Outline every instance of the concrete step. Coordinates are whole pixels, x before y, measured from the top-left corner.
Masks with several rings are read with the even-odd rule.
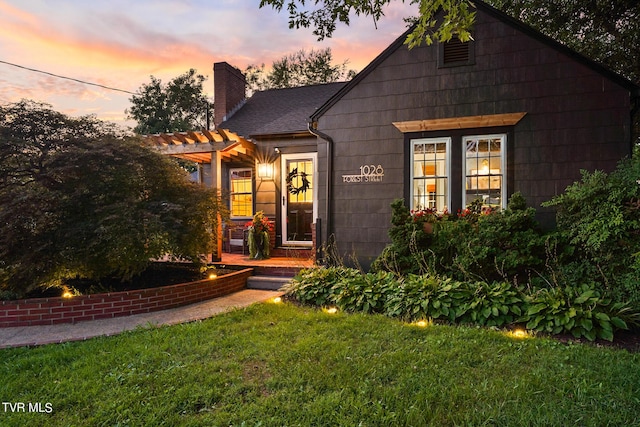
[[[304,267],[300,266],[269,266],[255,265],[251,267],[254,269],[254,275],[259,277],[263,276],[268,277],[272,277],[293,278]]]
[[[272,290],[277,290],[290,281],[292,277],[274,276],[250,276],[247,280],[247,289]]]

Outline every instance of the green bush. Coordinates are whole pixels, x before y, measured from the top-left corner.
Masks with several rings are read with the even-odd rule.
[[[463,284],[447,278],[443,280],[429,275],[409,275],[398,281],[395,291],[389,295],[385,314],[391,317],[397,317],[409,321],[419,320],[428,318],[446,320],[454,322],[458,316],[458,312],[465,298]]]
[[[337,292],[335,298],[336,304],[342,311],[372,313],[383,313],[385,309],[386,301],[389,295],[394,292],[397,285],[397,281],[393,274],[388,272],[377,272],[379,273],[359,274],[354,274],[346,277],[333,288]]]
[[[445,213],[436,216],[432,235],[424,232],[421,227],[417,227],[410,211],[404,205],[402,200],[397,200],[392,203],[392,226],[389,232],[392,242],[372,265],[373,271],[393,271],[400,274],[417,274],[427,272],[440,275],[444,274],[459,280],[475,280],[480,279],[485,281],[510,280],[516,277],[528,275],[530,271],[544,266],[545,252],[544,238],[535,219],[535,209],[526,207],[526,203],[520,193],[514,193],[506,210],[502,212],[484,211],[471,207],[455,215]]]
[[[520,319],[524,302],[522,294],[508,283],[502,282],[496,282],[489,284],[485,282],[464,282],[453,280],[449,278],[439,278],[427,275],[423,276],[409,275],[398,283],[398,289],[388,300],[387,315],[391,317],[398,317],[410,321],[429,318],[433,319],[459,323],[469,323],[490,326],[501,326],[513,323]]]
[[[529,307],[526,312],[527,324],[528,329],[554,334],[565,333],[571,333],[576,337],[585,337],[591,340],[598,338],[613,340],[614,329],[629,329],[625,319],[633,323],[637,323],[637,317],[624,305],[620,303],[612,303],[611,299],[605,298],[592,286],[584,285],[580,287],[550,288],[542,289],[528,296]]]
[[[142,141],[125,135],[114,126],[91,117],[72,118],[52,110],[48,105],[27,101],[0,107],[0,263],[0,290],[9,290],[23,296],[34,288],[55,285],[65,278],[80,276],[95,279],[110,277],[127,279],[144,270],[152,259],[167,255],[202,263],[202,254],[211,253],[215,246],[218,215],[226,213],[217,191],[189,182],[186,173],[170,159],[143,145]]]
[[[466,309],[459,318],[459,322],[478,324],[488,326],[502,326],[522,321],[522,317],[523,311],[526,307],[526,302],[521,291],[513,287],[510,283],[504,282],[496,282],[490,283],[482,282],[478,282],[472,285],[469,298],[466,302]]]
[[[430,319],[456,323],[467,323],[498,327],[518,323],[526,323],[527,329],[551,334],[568,333],[591,340],[598,338],[612,340],[614,332],[619,329],[628,329],[628,325],[640,325],[640,313],[621,303],[613,303],[611,299],[603,297],[593,286],[570,288],[551,287],[528,293],[505,282],[467,282],[427,275],[408,275],[404,277],[397,277],[385,272],[363,274],[356,270],[341,267],[304,270],[286,289],[287,294],[303,303],[320,306],[335,305],[347,312],[381,313],[391,317],[411,321]]]
[[[389,236],[392,242],[374,262],[371,267],[372,271],[389,271],[402,274],[423,272],[416,248],[421,248],[425,246],[431,237],[418,227],[418,224],[413,221],[410,210],[405,206],[402,199],[398,199],[391,203],[392,212],[391,221],[392,226],[389,230]]]
[[[295,278],[288,284],[284,288],[286,293],[293,296],[299,301],[304,304],[319,306],[335,305],[337,293],[334,287],[346,280],[359,276],[361,274],[356,270],[343,267],[327,267],[325,268],[314,268],[301,270]]]
[[[568,187],[565,192],[542,205],[556,208],[558,230],[573,248],[572,258],[580,260],[590,266],[594,273],[591,277],[601,283],[600,289],[609,291],[616,300],[629,302],[636,307],[640,307],[640,288],[637,274],[640,270],[640,170],[640,159],[628,159],[621,162],[615,171],[609,174],[601,171],[590,172],[582,171],[582,179]]]

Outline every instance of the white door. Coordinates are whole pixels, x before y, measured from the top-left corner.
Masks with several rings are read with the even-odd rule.
[[[298,154],[285,154],[281,155],[282,167],[282,225],[282,245],[291,245],[312,246],[312,229],[317,213],[317,188],[316,184],[317,170],[317,153],[302,153]]]

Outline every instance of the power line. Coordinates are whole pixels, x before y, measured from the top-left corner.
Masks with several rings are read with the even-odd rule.
[[[0,60],[0,63],[6,64],[12,66],[30,71],[39,73],[47,75],[54,77],[68,80],[83,84],[95,86],[109,90],[123,92],[129,94],[135,95],[135,93],[129,91],[116,88],[109,87],[104,85],[89,82],[77,79],[59,75],[44,71],[26,67],[8,62]]]

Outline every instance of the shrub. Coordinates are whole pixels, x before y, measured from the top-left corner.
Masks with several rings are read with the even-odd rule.
[[[483,211],[475,206],[471,206],[455,215],[443,214],[434,216],[433,234],[425,234],[412,218],[411,213],[403,204],[402,200],[395,200],[392,205],[392,226],[389,232],[392,242],[372,265],[374,271],[393,271],[399,274],[418,273],[444,274],[459,280],[472,280],[497,281],[510,280],[517,276],[526,275],[533,269],[538,269],[544,266],[545,254],[545,240],[535,219],[535,209],[526,207],[526,202],[519,192],[512,196],[507,209],[503,212]]]
[[[144,270],[151,260],[168,254],[201,263],[201,254],[212,253],[216,236],[218,216],[224,209],[216,191],[189,182],[186,173],[171,160],[142,145],[141,140],[126,136],[112,126],[91,117],[71,118],[52,110],[47,105],[24,101],[0,107],[0,260],[0,288],[24,295],[31,289],[59,283],[62,279],[79,275],[94,279],[110,276],[126,279]]]
[[[374,271],[389,271],[401,274],[421,272],[421,264],[416,256],[417,252],[414,248],[423,248],[431,238],[419,227],[419,223],[413,221],[410,210],[405,206],[402,199],[398,199],[391,203],[392,212],[391,221],[392,226],[389,230],[389,236],[392,242],[374,262],[371,268]]]
[[[637,273],[640,269],[640,262],[638,256],[640,252],[640,159],[628,159],[619,163],[617,169],[610,174],[599,171],[592,172],[582,171],[582,179],[568,187],[565,192],[542,205],[556,208],[558,229],[573,247],[573,257],[592,265],[601,284],[601,290],[609,290],[617,301],[628,301],[640,308],[640,287],[638,286]]]
[[[465,309],[459,317],[459,321],[465,323],[471,323],[489,326],[502,326],[514,323],[518,321],[522,321],[521,317],[526,306],[526,302],[522,293],[508,282],[495,282],[491,283],[481,282],[477,282],[470,287],[469,299],[466,302]]]
[[[602,297],[594,287],[589,285],[584,285],[580,287],[548,288],[539,290],[528,296],[529,307],[526,312],[527,322],[527,329],[555,334],[564,333],[570,333],[577,337],[585,337],[591,340],[598,338],[613,340],[614,329],[629,329],[625,317],[633,323],[637,323],[637,317],[626,305],[619,303],[612,303],[611,299]]]
[[[506,282],[466,282],[426,275],[410,275],[398,278],[387,272],[363,274],[356,270],[341,267],[304,270],[286,289],[287,294],[304,303],[320,306],[337,305],[341,310],[349,312],[380,313],[407,321],[431,319],[455,323],[469,323],[487,326],[499,327],[515,323],[526,323],[528,329],[552,334],[567,333],[593,340],[597,338],[612,340],[614,332],[619,329],[627,329],[629,324],[640,325],[640,313],[623,304],[613,302],[588,285],[577,288],[552,287],[538,290],[528,294]]]
[[[382,313],[385,311],[386,301],[389,295],[394,292],[397,287],[397,281],[393,274],[388,272],[377,272],[379,273],[359,274],[355,274],[344,277],[338,284],[334,285],[334,289],[336,291],[335,301],[337,306],[344,311],[371,313]]]
[[[391,317],[398,317],[408,321],[419,320],[428,318],[455,321],[458,316],[458,311],[465,299],[462,283],[447,279],[442,280],[436,277],[428,275],[409,275],[398,282],[395,291],[389,295],[385,314]]]
[[[337,289],[333,288],[346,279],[359,276],[361,273],[356,270],[344,267],[326,267],[324,268],[314,268],[301,270],[295,278],[288,284],[284,288],[285,292],[299,301],[304,304],[320,306],[332,305],[336,303]]]
[[[503,212],[493,212],[479,215],[474,227],[463,230],[456,226],[458,235],[452,240],[457,243],[452,258],[442,260],[440,264],[444,266],[455,266],[466,279],[478,277],[485,281],[512,280],[519,276],[526,276],[532,269],[538,269],[544,265],[544,240],[535,219],[535,208],[525,208],[524,200],[520,194],[516,193],[512,197],[508,208]],[[442,253],[437,244],[443,243],[447,249],[444,253],[451,253],[450,243],[444,242],[436,236],[432,250],[436,253]],[[458,273],[452,268],[451,274]]]

